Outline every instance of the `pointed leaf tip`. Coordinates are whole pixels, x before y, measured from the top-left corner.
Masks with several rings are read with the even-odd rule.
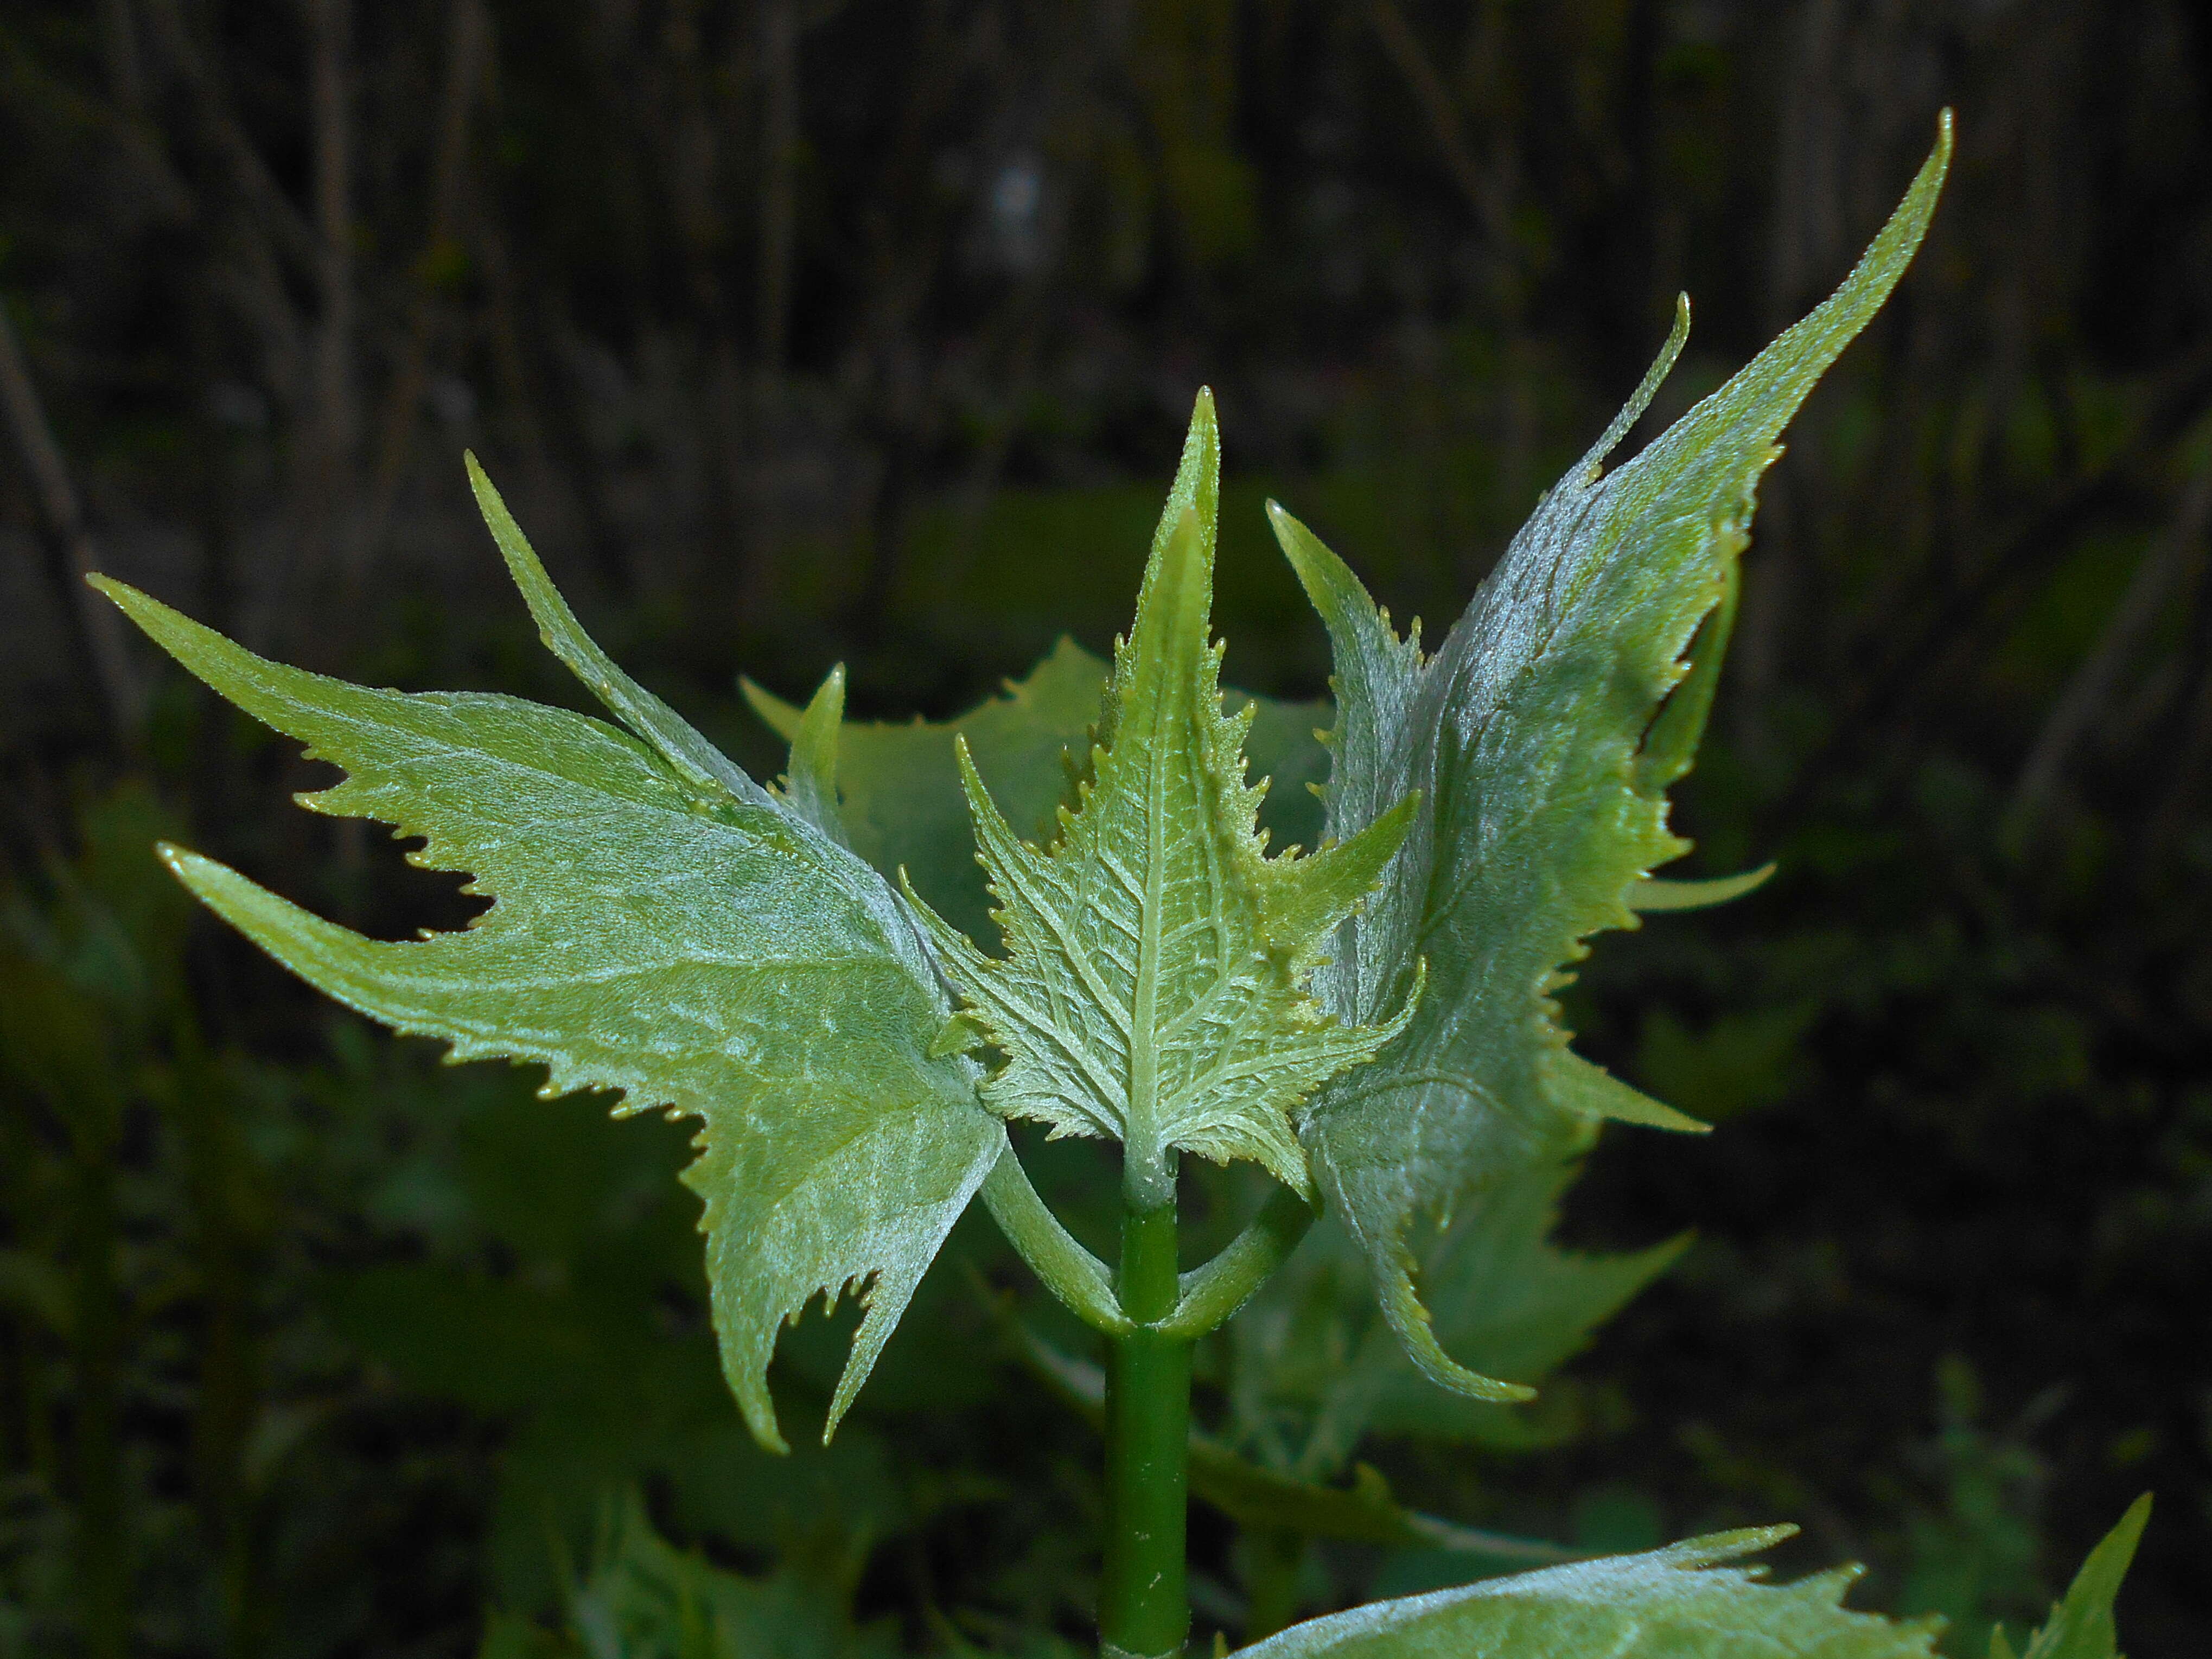
[[[597,696],[616,719],[653,749],[695,787],[749,805],[770,805],[769,794],[668,705],[635,681],[590,637],[552,580],[499,493],[471,452],[465,459],[466,471],[481,513],[549,650]]]
[[[2033,1634],[2020,1659],[2118,1659],[2118,1634],[2114,1613],[2115,1603],[2151,1513],[2153,1499],[2148,1492],[2139,1497],[2103,1540],[2092,1550],[2061,1600],[2054,1605],[2047,1622]],[[1993,1632],[1992,1653],[2010,1653],[2009,1645],[1999,1646],[2000,1638]]]
[[[1148,590],[1171,537],[1180,529],[1185,514],[1195,516],[1209,571],[1212,556],[1218,503],[1219,434],[1211,390],[1202,388],[1196,398],[1174,481],[1154,535],[1142,589]]]
[[[1415,825],[1420,805],[1419,792],[1414,790],[1386,813],[1344,842],[1328,844],[1309,855],[1270,865],[1285,895],[1278,924],[1287,934],[1318,942],[1325,941],[1334,927],[1374,890]]]
[[[1701,909],[1729,902],[1761,888],[1778,871],[1778,864],[1771,862],[1732,876],[1698,880],[1686,880],[1646,877],[1632,884],[1625,897],[1630,908],[1641,914]]]
[[[1685,292],[1677,295],[1670,331],[1633,393],[1583,457],[1577,471],[1587,478],[1595,479],[1604,461],[1612,454],[1649,408],[1685,348],[1691,327],[1690,296]]]
[[[1564,1109],[1594,1117],[1686,1133],[1708,1134],[1713,1127],[1648,1097],[1603,1067],[1563,1047],[1552,1052],[1546,1071],[1556,1103]]]
[[[837,783],[840,735],[843,715],[846,678],[842,664],[833,667],[805,708],[792,739],[787,776],[786,799],[792,809],[841,845],[846,843]]]
[[[1374,1263],[1389,1263],[1389,1272],[1376,1272],[1376,1287],[1382,1311],[1406,1354],[1421,1373],[1437,1387],[1470,1398],[1503,1404],[1519,1404],[1536,1398],[1536,1389],[1483,1375],[1455,1360],[1443,1346],[1435,1331],[1433,1316],[1420,1297],[1413,1280],[1419,1267],[1405,1236],[1406,1221],[1398,1221],[1395,1232],[1379,1238],[1363,1235],[1362,1216],[1344,1206],[1341,1216]]]

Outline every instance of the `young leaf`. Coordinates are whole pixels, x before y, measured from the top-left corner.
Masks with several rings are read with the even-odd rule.
[[[1781,1655],[1819,1655],[1820,1659],[1933,1659],[1933,1622],[1899,1623],[1843,1608],[1840,1599],[1856,1571],[1843,1568],[1782,1587],[1760,1583],[1752,1571],[1719,1565],[1772,1545],[1795,1528],[1772,1528],[1716,1534],[1641,1554],[1580,1562],[1401,1600],[1377,1602],[1301,1624],[1241,1651],[1249,1659],[1545,1659],[1567,1655],[1605,1656],[1605,1659],[1765,1659]]]
[[[1066,757],[1086,752],[1100,710],[1109,665],[1065,637],[1021,680],[1006,682],[1003,692],[947,722],[847,722],[840,732],[838,778],[844,823],[852,848],[886,876],[904,870],[924,900],[970,939],[988,936],[989,904],[957,761],[956,738],[965,741],[982,783],[1024,839],[1049,840],[1070,787]],[[1272,780],[1260,819],[1276,842],[1310,847],[1320,839],[1320,805],[1307,785],[1326,777],[1328,756],[1315,733],[1333,718],[1328,703],[1279,701],[1229,690],[1223,694],[1224,713],[1254,712],[1244,749],[1251,774]],[[741,688],[757,715],[787,743],[798,738],[804,711],[746,679]]]
[[[927,1052],[951,1012],[923,946],[885,883],[799,809],[756,784],[604,657],[582,633],[479,474],[488,517],[549,643],[633,730],[501,696],[373,690],[265,661],[121,583],[94,580],[154,640],[232,702],[347,771],[345,781],[301,802],[314,811],[378,818],[426,842],[412,862],[471,875],[469,890],[496,900],[467,930],[400,944],[371,940],[305,912],[210,860],[170,848],[162,855],[191,890],[280,961],[330,995],[401,1030],[446,1039],[455,1060],[505,1055],[547,1066],[549,1093],[594,1087],[619,1092],[618,1114],[661,1108],[701,1118],[700,1157],[684,1176],[703,1199],[713,1310],[726,1377],[755,1435],[782,1449],[765,1376],[778,1328],[817,1295],[857,1283],[867,1308],[829,1416],[834,1429],[951,1227],[1006,1146],[1003,1128],[978,1106],[972,1061]]]
[[[1297,1124],[1322,1188],[1369,1259],[1388,1318],[1421,1369],[1443,1386],[1496,1398],[1507,1391],[1455,1362],[1437,1343],[1414,1289],[1404,1233],[1418,1212],[1454,1212],[1519,1171],[1566,1152],[1581,1127],[1601,1116],[1691,1131],[1701,1127],[1571,1054],[1550,995],[1595,930],[1632,925],[1649,870],[1686,849],[1667,829],[1665,787],[1687,769],[1701,730],[1725,623],[1693,635],[1729,591],[1734,562],[1746,544],[1758,477],[1777,455],[1776,438],[1819,377],[1893,289],[1923,235],[1951,153],[1948,114],[1935,149],[1898,210],[1838,293],[1625,465],[1602,475],[1601,464],[1650,402],[1686,333],[1686,306],[1651,372],[1605,434],[1539,507],[1431,661],[1396,633],[1346,566],[1286,514],[1273,509],[1278,537],[1333,637],[1340,720],[1326,806],[1328,833],[1352,836],[1392,803],[1417,792],[1422,803],[1391,883],[1345,926],[1316,992],[1338,1019],[1358,1024],[1396,1005],[1425,958],[1431,981],[1419,1013],[1376,1061],[1317,1092]]]
[[[1048,850],[1022,842],[988,794],[963,745],[963,775],[1009,954],[994,960],[932,913],[927,917],[947,971],[1008,1061],[983,1091],[994,1111],[1046,1121],[1054,1132],[1120,1138],[1134,1207],[1153,1209],[1172,1198],[1172,1149],[1255,1160],[1301,1194],[1313,1188],[1288,1113],[1322,1082],[1368,1057],[1402,1024],[1414,997],[1410,981],[1398,1006],[1359,1025],[1328,1019],[1304,984],[1330,932],[1378,879],[1413,816],[1407,801],[1312,856],[1267,858],[1254,823],[1261,789],[1247,784],[1241,744],[1251,715],[1224,716],[1218,676],[1221,652],[1208,641],[1219,454],[1210,395],[1202,393],[1140,589],[1136,623],[1116,651],[1089,770]]]
[[[2036,1632],[2021,1659],[2120,1659],[2113,1606],[2152,1510],[2152,1498],[2148,1492],[2136,1500],[2103,1540],[2090,1553],[2062,1601],[2054,1606],[2050,1621]],[[1990,1659],[2013,1659],[2012,1649],[2000,1629],[1991,1631]]]

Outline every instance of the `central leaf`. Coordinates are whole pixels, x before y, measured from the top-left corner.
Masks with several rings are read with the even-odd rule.
[[[1123,1140],[1129,1199],[1142,1210],[1171,1200],[1174,1148],[1214,1158],[1251,1158],[1309,1198],[1315,1188],[1289,1115],[1329,1078],[1371,1057],[1408,1018],[1413,999],[1373,1026],[1337,1024],[1311,998],[1307,983],[1334,927],[1376,883],[1406,835],[1413,802],[1401,802],[1343,844],[1301,858],[1295,848],[1270,859],[1255,819],[1266,785],[1248,785],[1243,745],[1252,713],[1222,713],[1219,647],[1209,637],[1219,447],[1210,395],[1200,393],[1175,485],[1156,534],[1131,634],[1118,644],[1086,775],[1046,849],[1022,842],[991,799],[962,744],[962,774],[1007,952],[992,959],[915,898],[975,1020],[1007,1058],[982,1092],[995,1112],[1047,1122],[1054,1132]]]

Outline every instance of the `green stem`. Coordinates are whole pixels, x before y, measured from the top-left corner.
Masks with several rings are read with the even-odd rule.
[[[1179,1297],[1176,1214],[1172,1201],[1163,1207],[1125,1211],[1118,1289],[1121,1308],[1137,1328],[1111,1343],[1105,1402],[1107,1535],[1100,1594],[1101,1644],[1109,1659],[1128,1656],[1153,1659],[1181,1653],[1189,1626],[1185,1561],[1191,1373],[1190,1342],[1152,1328],[1173,1313]]]

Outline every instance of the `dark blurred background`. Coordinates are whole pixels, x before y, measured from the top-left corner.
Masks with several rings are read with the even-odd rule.
[[[1699,323],[1648,436],[1838,282],[1956,106],[1959,156],[1929,240],[1887,310],[1812,398],[1764,491],[1737,647],[1700,769],[1678,794],[1696,874],[1781,862],[1756,897],[1602,941],[1572,1000],[1585,1050],[1722,1129],[1705,1142],[1609,1135],[1568,1206],[1569,1239],[1623,1247],[1695,1228],[1692,1250],[1577,1363],[1580,1437],[1538,1454],[1372,1445],[1401,1490],[1462,1521],[1609,1547],[1784,1517],[1808,1528],[1784,1568],[1863,1559],[1863,1604],[1950,1613],[1956,1655],[2033,1616],[2138,1491],[2159,1501],[2121,1620],[2137,1659],[2203,1651],[2212,1629],[2212,29],[2169,0],[16,0],[0,19],[0,1654],[467,1655],[491,1606],[528,1613],[556,1600],[576,1515],[635,1487],[664,1533],[719,1561],[844,1599],[826,1654],[1080,1627],[1097,1498],[1089,1431],[1000,1352],[975,1267],[1013,1285],[985,1229],[964,1225],[836,1449],[773,1467],[747,1449],[713,1371],[678,1131],[535,1098],[523,1073],[459,1070],[346,1018],[189,911],[146,849],[172,834],[372,933],[456,923],[469,902],[361,829],[289,805],[325,774],[161,663],[76,581],[111,570],[269,653],[385,684],[495,687],[581,705],[535,639],[468,501],[459,453],[476,448],[602,641],[760,773],[781,757],[735,694],[738,671],[795,697],[843,659],[861,715],[948,714],[1030,665],[1064,629],[1097,651],[1122,619],[1195,387],[1219,392],[1228,462],[1220,615],[1236,684],[1287,696],[1325,690],[1326,644],[1263,530],[1270,493],[1320,528],[1394,610],[1443,629],[1531,505],[1632,388],[1686,289]],[[787,1340],[782,1387],[818,1412],[838,1340],[817,1317]],[[1404,1579],[1351,1547],[1309,1564],[1310,1609]],[[1233,1631],[1239,1540],[1200,1517],[1201,1590]]]

